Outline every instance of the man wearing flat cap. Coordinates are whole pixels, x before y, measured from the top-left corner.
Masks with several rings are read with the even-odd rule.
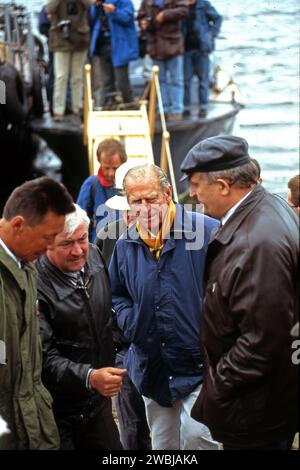
[[[290,450],[297,427],[298,377],[297,368],[292,359],[293,347],[290,332],[297,319],[297,283],[299,240],[299,229],[297,217],[285,201],[278,196],[268,193],[257,181],[257,171],[249,156],[247,142],[239,137],[222,135],[203,140],[191,149],[182,164],[181,169],[189,179],[191,197],[196,194],[199,202],[203,204],[205,213],[221,220],[221,226],[210,241],[207,255],[205,296],[201,330],[204,361],[204,384],[191,413],[192,417],[208,426],[215,440],[223,442],[225,450]]]

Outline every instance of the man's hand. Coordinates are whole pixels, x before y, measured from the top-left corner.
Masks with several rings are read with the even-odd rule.
[[[127,369],[119,369],[111,367],[106,367],[108,368],[94,369],[91,373],[89,379],[90,387],[95,390],[102,395],[106,397],[112,397],[117,395],[122,385],[122,377],[127,374]]]
[[[108,14],[112,13],[114,12],[116,8],[113,4],[107,3],[103,3],[102,6],[104,10],[105,13]]]
[[[162,11],[160,12],[159,12],[155,18],[155,22],[160,23],[158,24],[162,24],[164,21],[164,12]]]

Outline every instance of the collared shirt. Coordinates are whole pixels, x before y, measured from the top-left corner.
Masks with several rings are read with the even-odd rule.
[[[0,239],[0,244],[8,255],[15,261],[20,269],[22,268],[21,261],[20,259],[16,257],[14,253],[8,248],[1,238]]]
[[[222,226],[224,225],[233,214],[243,201],[251,194],[253,190],[251,190],[240,200],[232,207],[227,211],[223,217],[221,217],[221,221],[220,221]]]

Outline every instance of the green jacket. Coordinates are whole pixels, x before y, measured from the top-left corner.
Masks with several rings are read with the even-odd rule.
[[[87,50],[90,42],[90,28],[88,22],[87,15],[91,4],[91,0],[73,0],[72,2],[69,0],[49,0],[46,6],[46,12],[52,16],[50,17],[51,27],[49,33],[49,49],[54,52],[71,52]],[[64,32],[62,27],[58,26],[59,23],[65,20],[70,21],[69,29],[69,39],[64,39]],[[68,7],[71,3],[72,8]]]
[[[52,400],[50,395],[41,382],[42,353],[39,332],[39,323],[36,312],[36,270],[32,263],[25,264],[24,269],[18,268],[17,263],[0,247],[0,340],[6,344],[6,364],[0,364],[0,414],[7,423],[11,432],[0,437],[0,449],[13,450],[34,449],[59,449],[59,438],[51,407]]]

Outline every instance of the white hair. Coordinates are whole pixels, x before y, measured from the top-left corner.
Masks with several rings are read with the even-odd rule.
[[[79,226],[80,224],[84,223],[89,227],[90,220],[85,210],[82,209],[78,204],[74,203],[75,211],[72,212],[67,214],[65,218],[64,230],[63,230],[66,234],[68,236],[72,236],[73,234]]]

